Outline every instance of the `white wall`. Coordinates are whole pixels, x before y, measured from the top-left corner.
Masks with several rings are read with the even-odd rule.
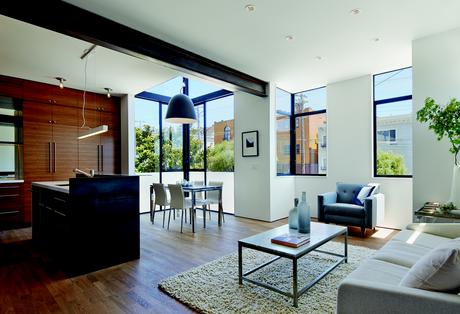
[[[295,195],[299,198],[302,191],[306,191],[312,210],[312,216],[317,216],[317,195],[329,191],[335,191],[336,182],[366,183],[373,182],[381,183],[381,190],[386,196],[386,208],[383,226],[397,228],[402,228],[412,221],[412,180],[408,178],[373,178],[372,109],[372,75],[360,77],[327,85],[328,168],[326,177],[319,177],[297,176],[295,183]]]
[[[235,183],[235,215],[238,216],[269,221],[271,219],[270,214],[270,136],[269,128],[270,124],[270,97],[260,97],[242,92],[234,92],[235,140],[235,169],[234,173]],[[242,157],[242,148],[241,133],[247,131],[259,130],[259,157]]]
[[[413,42],[413,103],[414,113],[422,107],[426,97],[433,97],[438,104],[445,105],[453,96],[460,100],[460,28],[454,30],[418,39]],[[414,189],[413,200],[415,208],[419,208],[427,201],[437,201],[444,202],[448,200],[453,166],[453,156],[448,150],[450,146],[447,138],[438,143],[433,132],[427,128],[427,124],[422,124],[414,120],[413,127],[414,177]]]
[[[121,99],[121,106],[120,110],[121,118],[121,168],[122,174],[127,174],[134,175],[135,145],[136,145],[135,140],[134,119],[134,95],[124,95]]]

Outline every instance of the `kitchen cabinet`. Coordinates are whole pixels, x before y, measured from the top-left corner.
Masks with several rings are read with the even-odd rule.
[[[60,89],[58,86],[4,76],[0,76],[0,91],[2,95],[22,99],[23,103],[23,160],[24,184],[22,196],[23,215],[21,214],[25,225],[29,225],[31,221],[31,182],[40,181],[67,180],[75,175],[72,170],[77,167],[83,170],[94,169],[97,173],[106,174],[115,174],[121,172],[120,128],[120,98],[116,97],[107,98],[106,95],[87,92],[85,110],[86,126],[95,127],[106,123],[109,127],[109,131],[103,134],[80,140],[77,139],[82,130],[83,91],[69,88]]]
[[[45,252],[65,271],[71,274],[79,274],[115,265],[140,258],[140,228],[139,205],[139,178],[135,176],[108,176],[104,175],[91,178],[71,178],[67,186],[62,182],[34,182],[32,186],[33,208],[32,240],[39,249]]]
[[[24,189],[22,183],[2,183],[0,186],[0,230],[11,229],[22,225],[24,212],[23,211],[23,194]]]
[[[30,196],[31,182],[38,181],[68,180],[68,178],[74,176],[73,169],[77,167],[78,150],[77,141],[78,128],[77,123],[78,108],[73,107],[61,106],[53,104],[28,101],[24,101],[23,106],[24,146],[24,176],[26,193],[24,199],[26,212],[24,217],[27,224],[30,220],[31,194]]]

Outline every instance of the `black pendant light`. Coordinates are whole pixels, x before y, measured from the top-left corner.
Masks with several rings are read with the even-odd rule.
[[[186,124],[191,124],[197,121],[196,115],[193,103],[189,97],[183,94],[177,94],[170,99],[165,120],[171,123]]]

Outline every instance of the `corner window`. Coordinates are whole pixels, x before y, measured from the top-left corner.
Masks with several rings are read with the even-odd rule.
[[[406,68],[380,74],[374,76],[373,85],[374,83],[374,175],[386,177],[412,177],[412,68]]]
[[[295,132],[296,153],[295,160],[295,174],[302,175],[325,175],[327,171],[327,126],[326,103],[326,87],[305,91],[300,93],[294,94],[294,108],[295,112],[293,116],[295,120],[296,127]]]

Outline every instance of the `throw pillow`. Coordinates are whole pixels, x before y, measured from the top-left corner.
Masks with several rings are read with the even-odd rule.
[[[403,278],[400,283],[401,286],[437,291],[450,292],[458,291],[460,288],[460,241],[456,240],[452,240],[437,247],[428,253],[415,263],[409,271]]]
[[[364,186],[359,190],[358,194],[357,192],[353,198],[353,203],[357,205],[363,206],[364,204],[364,199],[369,196],[372,191],[374,187],[368,186]]]

